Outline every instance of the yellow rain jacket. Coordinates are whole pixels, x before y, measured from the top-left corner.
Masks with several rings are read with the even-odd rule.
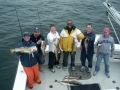
[[[73,28],[70,33],[69,35],[67,28],[67,27],[64,28],[60,34],[60,46],[63,51],[67,51],[71,52],[72,50],[72,45],[74,37],[75,37],[82,40],[83,38],[84,40],[84,34],[78,29],[74,26],[73,27]]]

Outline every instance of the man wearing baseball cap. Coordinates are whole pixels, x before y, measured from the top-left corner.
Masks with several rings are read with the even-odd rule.
[[[97,62],[96,63],[95,70],[93,74],[95,76],[100,69],[100,64],[102,60],[103,59],[104,59],[105,69],[105,74],[106,74],[108,78],[110,78],[109,63],[109,58],[112,57],[113,57],[115,47],[114,42],[114,41],[113,37],[109,35],[110,31],[109,28],[105,27],[107,28],[104,28],[103,33],[103,35],[101,35],[95,44],[95,47],[99,46],[98,47]]]
[[[41,72],[45,72],[44,71],[41,67],[43,66],[41,65],[45,63],[45,59],[43,54],[42,53],[41,48],[40,50],[41,44],[42,43],[38,44],[36,43],[41,39],[43,41],[45,41],[45,39],[43,35],[41,35],[40,30],[40,28],[39,27],[35,27],[33,30],[33,34],[32,34],[30,39],[35,43],[37,44],[38,50],[38,55],[36,57],[38,61],[39,65],[39,69]]]
[[[30,89],[32,89],[34,85],[34,81],[36,81],[39,85],[41,82],[39,75],[40,76],[38,69],[38,62],[36,58],[34,56],[38,54],[38,52],[36,44],[30,40],[30,34],[27,32],[26,31],[23,35],[23,40],[17,47],[17,48],[26,47],[30,47],[35,46],[36,48],[37,49],[33,49],[32,52],[33,53],[28,54],[30,53],[25,53],[24,50],[22,50],[18,52],[15,53],[20,56],[20,61],[23,67],[25,74],[26,72],[27,80],[27,84]]]

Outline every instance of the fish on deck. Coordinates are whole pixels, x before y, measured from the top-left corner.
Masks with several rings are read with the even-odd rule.
[[[81,79],[81,76],[65,76],[64,79]]]
[[[63,85],[82,85],[82,83],[77,81],[59,81],[57,82]]]
[[[37,50],[36,46],[33,46],[29,47],[23,47],[12,49],[10,49],[11,54],[12,53],[14,52],[18,52],[22,50],[23,50],[24,53],[32,53],[32,50],[35,49]]]

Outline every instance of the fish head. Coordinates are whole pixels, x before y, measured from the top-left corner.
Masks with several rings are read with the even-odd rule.
[[[42,47],[46,47],[45,41],[41,41],[41,45]]]
[[[42,42],[42,38],[40,38],[37,43],[38,44],[40,44]]]
[[[87,39],[86,37],[85,42],[88,43],[89,41],[88,37]]]

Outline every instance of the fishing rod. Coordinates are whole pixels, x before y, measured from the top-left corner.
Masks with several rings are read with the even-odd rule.
[[[16,6],[14,6],[15,8],[17,18],[20,30],[22,38],[23,38],[23,33],[21,29],[20,21],[17,13]]]
[[[41,30],[41,34],[42,32],[42,28],[40,20],[39,9],[37,7],[37,10],[39,21],[40,26]]]

